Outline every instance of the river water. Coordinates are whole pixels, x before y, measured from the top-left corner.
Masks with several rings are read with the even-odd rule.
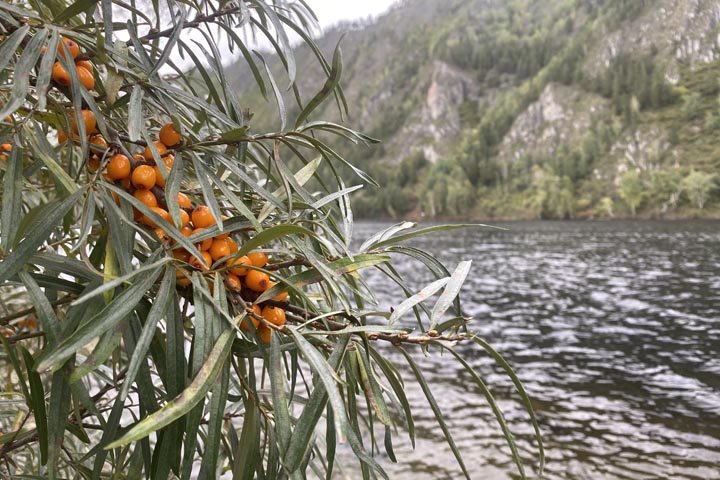
[[[522,222],[501,224],[507,231],[472,229],[413,240],[411,244],[432,252],[452,269],[462,259],[473,259],[472,271],[463,289],[465,313],[474,318],[470,328],[491,343],[509,361],[527,389],[540,422],[547,454],[546,479],[720,479],[720,221],[649,222],[617,222]],[[465,371],[449,356],[435,353],[429,358],[418,357],[473,478],[491,479],[518,478],[506,445],[483,397]],[[459,468],[419,389],[413,387],[408,368],[404,370],[417,430],[417,448],[413,451],[402,429],[395,436],[395,450],[400,464],[383,461],[392,479],[460,479]],[[530,471],[537,466],[531,426],[508,379],[489,357],[476,347],[457,347],[486,380],[508,419]],[[398,304],[398,291],[377,271],[369,271],[365,277],[385,295],[381,299],[384,304]],[[398,269],[414,281],[417,288],[432,280],[417,263],[402,260]],[[359,223],[354,236],[361,240],[388,224]],[[400,365],[404,360],[390,346],[382,351]]]

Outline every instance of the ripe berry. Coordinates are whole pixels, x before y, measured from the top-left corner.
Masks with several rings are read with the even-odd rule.
[[[265,273],[261,271],[255,270],[249,270],[245,278],[245,283],[247,287],[256,292],[263,292],[269,288],[271,282],[269,276]]]
[[[213,238],[211,237],[212,238],[207,238],[203,240],[196,244],[197,248],[201,251],[206,251],[209,249],[213,242]],[[203,228],[197,228],[192,231],[193,235],[198,233],[205,229]]]
[[[170,222],[170,214],[166,210],[159,207],[151,207],[151,210],[161,216],[166,222]],[[143,215],[141,222],[144,224],[153,228],[157,228],[158,226],[155,221],[146,215]]]
[[[261,268],[265,266],[268,261],[268,257],[266,253],[260,252],[253,252],[248,254],[248,256],[254,266]]]
[[[210,210],[207,206],[202,205],[195,208],[192,212],[191,218],[194,225],[197,227],[205,228],[214,225],[216,221],[212,214]]]
[[[240,325],[242,329],[247,331],[251,330],[249,326],[250,322],[256,329],[260,326],[260,321],[251,315],[247,314]],[[261,308],[257,305],[253,305],[252,308],[254,314],[261,317]]]
[[[83,68],[87,70],[91,73],[95,70],[92,64],[89,60],[81,60],[75,62],[76,67],[81,68]]]
[[[161,228],[156,228],[154,231],[156,236],[160,242],[164,242],[169,239],[169,237],[165,230]]]
[[[286,314],[283,309],[271,306],[266,306],[262,311],[262,315],[266,320],[274,325],[279,326],[283,326],[286,321]]]
[[[228,238],[223,239],[219,239],[216,237],[208,250],[214,260],[217,260],[223,257],[225,257],[234,253],[237,251],[237,246],[234,241]]]
[[[227,287],[231,290],[236,291],[240,291],[242,287],[241,281],[240,281],[239,277],[231,273],[226,273],[224,282]]]
[[[263,344],[269,344],[271,341],[272,330],[268,328],[261,324],[257,331],[260,339]]]
[[[85,126],[85,132],[89,134],[96,130],[96,119],[94,114],[91,110],[85,109],[81,111],[82,120]],[[71,118],[73,132],[79,132],[77,120],[75,115],[73,114]]]
[[[174,127],[173,123],[166,124],[160,129],[159,136],[160,141],[167,146],[173,146],[180,142],[182,138],[181,134],[176,131]]]
[[[249,265],[251,264],[250,260],[247,256],[243,256],[238,258],[232,258],[226,261],[226,265],[231,268],[227,270],[237,276],[246,276],[249,270],[247,268],[243,268],[242,265]]]
[[[180,210],[180,218],[181,222],[180,226],[182,227],[186,226],[189,222],[190,221],[190,217],[188,213],[184,210]]]
[[[152,142],[153,143],[158,152],[159,156],[161,157],[167,153],[167,149],[166,145],[159,141]],[[148,160],[153,160],[154,158],[150,146],[146,146],[144,152],[144,158]]]
[[[157,200],[155,196],[151,191],[147,190],[138,190],[134,192],[134,197],[141,201],[142,203],[151,208],[159,206]]]
[[[286,291],[282,292],[274,297],[273,296],[273,300],[278,301],[283,301],[287,299],[288,297],[288,292]],[[273,287],[278,283],[276,282],[270,282],[270,284],[268,288],[269,289]]]
[[[116,154],[112,156],[110,161],[107,166],[107,173],[106,178],[111,181],[121,180],[129,177],[131,169],[131,165],[129,159],[124,155],[120,154]]]
[[[93,155],[88,159],[87,166],[88,170],[91,172],[95,172],[99,169],[101,161],[99,157],[97,155]]]
[[[61,57],[66,58],[65,54],[65,50],[62,45],[64,44],[71,57],[74,59],[79,55],[80,51],[80,47],[76,42],[71,39],[66,37],[62,37],[62,42],[58,46],[58,52]]]
[[[208,267],[204,266],[201,260],[194,256],[191,257],[189,262],[191,266],[202,271],[207,271],[209,266],[212,264],[212,259],[209,253],[202,251],[201,254],[204,261]]]
[[[136,167],[132,173],[132,182],[135,187],[139,189],[145,189],[149,190],[155,185],[156,181],[156,177],[154,169],[150,166],[146,165],[141,165]]]
[[[92,72],[81,66],[77,66],[76,68],[78,79],[83,86],[88,90],[93,89],[95,84],[95,80]]]
[[[180,192],[177,196],[177,201],[178,205],[181,209],[185,209],[192,208],[192,204],[189,198],[184,193]]]
[[[191,256],[189,252],[184,249],[180,248],[173,251],[173,257],[178,260],[184,262],[189,262]]]
[[[54,63],[52,70],[52,77],[54,81],[63,86],[69,87],[71,83],[71,77],[67,71],[59,61]]]

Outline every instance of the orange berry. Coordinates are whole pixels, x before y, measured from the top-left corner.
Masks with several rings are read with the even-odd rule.
[[[62,64],[58,61],[54,63],[51,73],[53,80],[62,86],[69,87],[71,83],[71,78],[69,74]]]
[[[21,327],[23,327],[27,329],[36,329],[37,327],[37,319],[32,316],[25,319],[19,321],[17,325]]]
[[[181,209],[180,211],[181,227],[186,225],[188,224],[190,220],[190,216],[189,215],[186,211]]]
[[[81,111],[82,120],[85,126],[86,133],[90,133],[96,130],[96,119],[94,114],[91,110],[85,109]],[[79,132],[78,127],[77,120],[74,114],[71,117],[71,119],[73,132]]]
[[[225,278],[225,284],[230,290],[237,291],[241,291],[242,285],[239,277],[231,273],[226,273]]]
[[[156,181],[156,185],[157,185],[162,188],[165,188],[166,184],[166,179],[157,165],[154,165],[156,166],[152,167],[155,173]]]
[[[63,43],[73,59],[75,59],[79,55],[80,51],[80,47],[76,42],[71,39],[66,37],[62,37],[62,42],[58,46],[58,52],[61,57],[66,59],[65,52],[63,48]]]
[[[251,265],[250,259],[246,256],[243,256],[239,258],[232,258],[227,260],[225,264],[229,267],[228,271],[235,275],[240,276],[246,276],[249,270],[246,268],[241,267],[241,265]]]
[[[151,208],[159,206],[157,200],[155,196],[151,191],[147,190],[138,190],[134,192],[134,197],[141,201],[142,203]]]
[[[111,181],[121,180],[130,177],[131,165],[129,159],[125,155],[119,154],[114,154],[111,158],[107,166],[107,173],[106,178]]]
[[[168,148],[163,143],[159,141],[152,142],[153,143],[158,152],[160,157],[166,154]],[[150,160],[154,159],[150,146],[146,146],[143,154],[145,159]]]
[[[196,227],[200,227],[205,228],[214,225],[216,221],[212,214],[210,210],[207,206],[202,205],[195,208],[192,212],[191,219],[193,223]]]
[[[4,144],[0,144],[0,150],[4,151],[5,152],[11,152],[13,147],[12,144],[6,143],[2,143]]]
[[[91,71],[88,70],[83,67],[77,66],[76,69],[78,79],[83,86],[88,90],[93,89],[95,84],[95,79]]]
[[[176,284],[184,287],[190,285],[191,283],[188,272],[186,270],[182,269],[178,269],[176,272]]]
[[[170,222],[170,214],[166,210],[159,207],[151,207],[151,210],[161,216],[165,221]],[[153,228],[157,228],[159,226],[151,218],[144,214],[142,218],[142,223]]]
[[[145,159],[143,155],[141,154],[135,154],[134,153],[133,158],[136,162],[145,162]]]
[[[135,168],[132,173],[132,182],[135,187],[139,189],[145,189],[150,190],[156,183],[156,175],[153,167],[146,165],[140,165]]]
[[[271,282],[269,276],[265,273],[261,271],[255,270],[251,270],[246,273],[245,282],[247,287],[256,292],[263,292],[269,288]]]
[[[85,69],[91,73],[95,70],[92,64],[89,60],[81,60],[75,62],[76,67]]]
[[[200,251],[207,251],[211,246],[213,242],[213,238],[212,237],[203,240],[196,244],[196,245]],[[205,229],[203,228],[195,228],[192,233],[195,234],[200,232]]]
[[[189,263],[193,267],[202,271],[207,271],[208,267],[204,266],[200,260],[196,256],[192,256]],[[209,253],[202,251],[201,254],[203,259],[208,266],[212,265],[212,259]]]
[[[194,230],[193,229],[193,228],[187,225],[181,226],[180,233],[186,237],[188,237],[192,235]]]
[[[249,324],[251,323],[257,329],[260,325],[260,321],[248,313],[240,325],[243,330],[249,331],[250,329]],[[253,305],[252,308],[254,314],[261,317],[261,308],[257,305]]]
[[[168,123],[163,126],[160,130],[159,134],[159,138],[162,143],[167,146],[173,146],[180,142],[182,138],[181,134],[176,131],[174,127],[173,123]]]
[[[104,138],[100,135],[93,135],[90,139],[91,146],[99,147],[96,149],[103,152],[107,149],[108,145],[108,144]]]
[[[262,315],[266,320],[274,325],[279,326],[283,326],[286,321],[286,314],[284,310],[280,308],[271,306],[265,306],[262,311]]]
[[[228,239],[218,239],[216,236],[212,244],[208,250],[214,260],[217,260],[223,257],[233,254],[232,247],[231,243],[227,242]]]
[[[99,169],[101,161],[99,157],[97,155],[93,155],[88,159],[87,166],[88,170],[91,172],[95,172]]]
[[[12,116],[8,115],[9,116],[5,117],[4,122],[8,123],[12,123]]]
[[[6,327],[7,328],[3,328],[1,332],[0,330],[0,335],[7,338],[10,337],[14,336],[15,334],[14,330],[12,328]]]
[[[189,198],[184,193],[180,192],[177,196],[177,202],[180,208],[185,209],[187,209],[192,208],[192,204]]]
[[[156,228],[154,231],[156,236],[160,242],[164,242],[169,239],[169,237],[167,233],[164,229],[160,228]]]
[[[120,180],[120,183],[123,188],[128,192],[132,192],[132,186],[130,176]]]
[[[189,252],[186,250],[181,248],[173,251],[173,257],[178,260],[184,262],[189,262],[191,256]]]
[[[262,325],[258,328],[258,334],[260,339],[263,344],[269,344],[271,341],[271,337],[272,333],[271,329],[268,328]]]
[[[268,257],[265,253],[261,252],[253,252],[248,254],[253,266],[261,268],[265,266],[268,261]]]

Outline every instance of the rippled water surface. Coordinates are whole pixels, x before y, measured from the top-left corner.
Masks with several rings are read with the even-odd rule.
[[[471,328],[492,343],[514,367],[532,399],[540,422],[548,456],[546,479],[720,479],[720,222],[691,222],[526,222],[503,224],[509,231],[469,230],[413,241],[413,245],[429,250],[452,268],[461,259],[473,259],[473,269],[464,289],[466,313],[475,318]],[[418,356],[473,478],[502,479],[516,476],[507,448],[484,399],[462,368],[448,356],[435,355],[427,359]],[[409,390],[418,432],[417,448],[413,451],[403,431],[396,436],[396,453],[402,464],[385,463],[393,478],[460,478],[460,472],[420,391]],[[534,450],[531,426],[506,376],[477,348],[461,346],[462,351],[490,385],[519,440],[524,457],[530,460]],[[420,286],[431,279],[416,263],[402,261],[400,270]],[[366,223],[355,226],[359,240],[388,225]],[[385,278],[371,271],[367,278],[384,286]],[[388,292],[383,303],[396,303],[397,295]],[[403,363],[390,346],[386,354]],[[395,291],[388,282],[386,292]]]

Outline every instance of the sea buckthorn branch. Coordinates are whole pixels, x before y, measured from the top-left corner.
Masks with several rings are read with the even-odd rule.
[[[29,315],[36,312],[36,307],[28,307],[28,308],[9,314],[0,318],[0,326],[6,325],[11,321]],[[61,298],[50,303],[51,307],[56,307],[65,304],[69,303],[76,299],[76,295],[72,294],[69,294]]]
[[[183,29],[188,28],[195,28],[200,26],[205,23],[213,23],[217,19],[221,17],[231,15],[242,11],[241,6],[228,9],[220,9],[219,11],[212,14],[204,15],[199,15],[189,22],[185,22],[182,26]],[[176,26],[160,31],[152,31],[138,39],[143,43],[147,43],[152,40],[163,37],[169,37],[176,31],[177,27]]]

